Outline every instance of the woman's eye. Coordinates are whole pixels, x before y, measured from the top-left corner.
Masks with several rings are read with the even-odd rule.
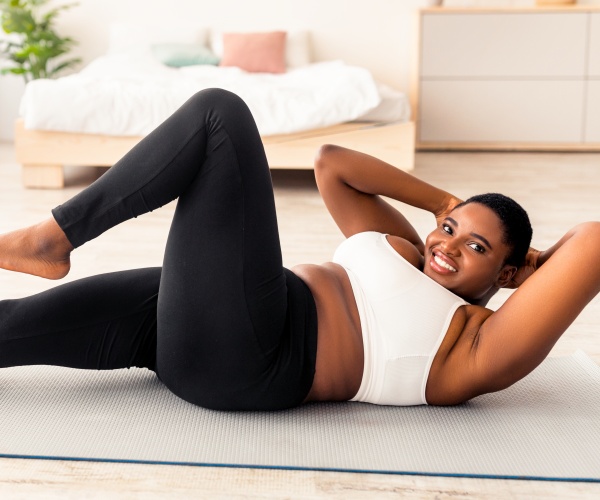
[[[485,248],[480,245],[476,243],[471,243],[469,246],[476,251],[480,253],[481,253],[485,252]]]
[[[453,234],[453,229],[447,224],[442,224],[441,228],[442,228],[443,231],[449,234]]]

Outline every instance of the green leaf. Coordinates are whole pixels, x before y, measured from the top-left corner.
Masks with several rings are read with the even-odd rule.
[[[2,72],[3,74],[10,73],[17,75],[22,75],[26,73],[27,72],[26,69],[20,67],[18,68],[13,68],[3,69]]]
[[[34,32],[36,25],[32,12],[21,9],[9,9],[3,12],[2,19],[2,26],[5,32],[9,34],[12,33],[23,33]]]

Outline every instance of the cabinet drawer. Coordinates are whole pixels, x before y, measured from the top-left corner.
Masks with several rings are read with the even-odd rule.
[[[587,98],[586,121],[585,142],[590,143],[600,143],[600,80],[588,80]]]
[[[583,138],[583,103],[584,81],[502,81],[422,81],[420,90],[421,100],[419,112],[419,142],[514,142],[520,143],[537,142],[581,142]]]
[[[502,77],[582,77],[586,70],[586,41],[588,13],[578,13],[434,14],[425,13],[422,17],[421,56],[421,77]]]
[[[588,73],[590,76],[600,78],[600,13],[590,14],[590,38],[588,60]]]

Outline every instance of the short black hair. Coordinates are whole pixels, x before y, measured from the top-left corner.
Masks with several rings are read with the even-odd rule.
[[[456,208],[472,203],[479,203],[491,209],[499,218],[504,228],[504,234],[503,241],[511,249],[504,263],[518,267],[524,264],[525,260],[532,238],[532,227],[527,213],[521,205],[511,198],[502,194],[496,193],[486,193],[473,196],[469,198],[455,207]]]

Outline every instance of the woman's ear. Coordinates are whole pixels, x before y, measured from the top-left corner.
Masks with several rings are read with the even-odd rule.
[[[512,280],[518,269],[516,266],[512,265],[505,264],[500,271],[495,282],[495,286],[499,288],[504,288],[512,282]]]

